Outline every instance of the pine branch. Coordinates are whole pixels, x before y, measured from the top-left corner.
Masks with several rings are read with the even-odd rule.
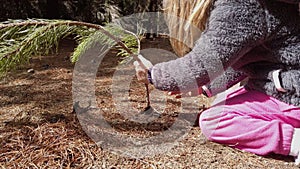
[[[33,26],[31,25],[38,26],[47,26],[51,28],[52,27],[63,25],[74,26],[85,26],[89,28],[93,28],[99,30],[104,34],[115,41],[116,42],[125,50],[130,54],[133,54],[131,50],[119,39],[110,33],[101,26],[99,25],[84,22],[74,21],[63,21],[56,23],[50,24],[52,23],[41,21],[43,22],[25,22],[6,24],[8,25],[2,24],[0,25],[0,29],[7,28],[25,26]],[[45,31],[47,31],[46,29]]]
[[[75,50],[71,58],[72,62],[76,62],[85,51],[91,47],[93,41],[98,41],[104,44],[111,45],[117,44],[120,48],[123,55],[131,56],[137,59],[136,55],[139,51],[140,46],[138,37],[134,34],[120,28],[115,25],[108,25],[104,27],[94,24],[76,21],[54,20],[30,20],[26,21],[18,20],[16,21],[10,21],[0,24],[0,73],[6,72],[21,64],[28,63],[30,57],[35,55],[48,54],[55,46],[57,51],[59,40],[72,34],[77,35],[77,40],[79,40],[79,44]]]

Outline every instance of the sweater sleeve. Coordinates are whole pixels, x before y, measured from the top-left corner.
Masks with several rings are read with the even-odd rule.
[[[215,79],[209,84],[206,87],[210,94],[213,96],[228,89],[238,83],[247,78],[247,76],[244,72],[238,71],[236,71],[230,67],[220,76],[219,76]]]
[[[152,68],[153,79],[153,83],[156,88],[166,91],[183,91],[198,87],[209,83],[219,76],[223,74],[225,70],[234,64],[238,59],[244,55],[255,46],[264,38],[265,29],[265,14],[263,9],[259,3],[255,0],[243,1],[245,0],[216,0],[213,8],[211,12],[206,31],[203,32],[192,51],[185,56],[171,61],[158,64]]]

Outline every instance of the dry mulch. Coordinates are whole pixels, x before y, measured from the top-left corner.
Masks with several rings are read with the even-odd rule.
[[[74,65],[70,64],[69,57],[75,44],[69,40],[63,40],[58,54],[32,59],[30,64],[19,69],[0,81],[0,151],[0,167],[5,168],[127,168],[219,168],[225,169],[238,168],[295,168],[292,158],[274,155],[266,157],[261,157],[207,141],[201,133],[199,127],[192,127],[184,138],[173,148],[168,152],[151,157],[139,158],[139,159],[122,156],[97,145],[83,130],[76,114],[73,110],[72,95],[72,75]],[[96,91],[98,106],[106,111],[104,117],[116,131],[134,137],[149,136],[154,135],[162,129],[167,128],[169,123],[176,118],[176,113],[179,103],[176,99],[169,98],[170,103],[161,121],[155,125],[141,125],[137,123],[124,123],[124,118],[120,117],[113,104],[110,92],[111,78],[119,58],[114,57],[115,53],[113,50],[103,61],[96,79],[97,86]],[[131,85],[132,90],[130,96],[134,106],[141,109],[145,104],[144,88],[134,80]],[[144,48],[159,48],[171,50],[167,39],[161,38],[153,41],[144,40],[142,44]],[[211,101],[199,96],[199,110],[203,105],[207,105]]]

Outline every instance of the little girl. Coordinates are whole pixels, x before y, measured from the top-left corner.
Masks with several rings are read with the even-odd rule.
[[[200,17],[199,23],[205,21],[203,32],[191,51],[182,57],[172,61],[157,64],[153,66],[145,59],[139,56],[148,70],[143,69],[140,62],[135,62],[138,80],[144,83],[151,83],[158,89],[165,91],[180,92],[192,90],[191,86],[194,81],[201,87],[199,92],[210,97],[227,89],[248,76],[249,81],[246,86],[227,95],[226,103],[213,106],[201,114],[199,124],[205,136],[210,140],[260,155],[272,153],[295,156],[297,165],[300,161],[300,19],[298,11],[300,0],[198,0],[188,20],[193,23],[197,22],[197,13],[204,13],[198,10],[206,10],[207,17]],[[171,1],[179,0],[165,0],[164,4],[175,4]]]

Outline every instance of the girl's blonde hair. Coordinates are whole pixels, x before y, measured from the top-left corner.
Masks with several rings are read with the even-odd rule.
[[[183,56],[189,52],[194,45],[195,41],[199,38],[201,33],[206,29],[206,23],[208,19],[211,6],[213,0],[163,0],[163,7],[164,11],[168,14],[166,18],[166,21],[168,25],[171,38],[170,41],[173,48],[177,55]],[[177,17],[168,17],[172,15]],[[178,16],[180,20],[177,18]]]

